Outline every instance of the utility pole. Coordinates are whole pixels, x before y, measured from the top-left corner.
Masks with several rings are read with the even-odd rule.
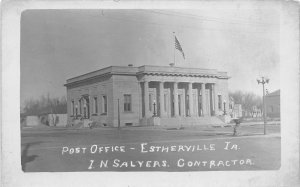
[[[269,83],[269,79],[264,77],[261,77],[261,81],[260,79],[257,79],[258,84],[262,84],[263,88],[263,110],[264,126],[264,135],[266,135],[266,126],[267,122],[266,117],[266,110],[265,95],[265,84],[268,83]]]

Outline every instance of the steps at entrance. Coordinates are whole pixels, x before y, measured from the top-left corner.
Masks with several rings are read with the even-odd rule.
[[[172,126],[176,127],[185,126],[223,126],[226,124],[216,116],[208,116],[206,117],[186,117],[168,118],[161,118],[160,121],[160,125],[163,126]]]

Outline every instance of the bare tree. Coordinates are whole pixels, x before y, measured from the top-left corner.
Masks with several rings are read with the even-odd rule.
[[[43,95],[38,99],[32,99],[25,101],[25,105],[23,109],[21,111],[25,112],[24,113],[24,115],[40,115],[45,114],[54,113],[58,114],[67,113],[67,102],[66,97],[56,98],[51,98],[49,94],[49,92],[47,95]]]
[[[243,109],[246,113],[251,114],[252,116],[252,118],[255,111],[256,113],[255,109],[262,109],[262,99],[260,96],[256,95],[255,94],[251,92],[235,91],[236,92],[231,92],[230,91],[229,96],[233,98],[235,104],[241,104]]]

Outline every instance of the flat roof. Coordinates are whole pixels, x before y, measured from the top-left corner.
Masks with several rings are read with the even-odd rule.
[[[170,75],[180,75],[201,76],[207,76],[207,75],[216,77],[217,78],[227,78],[228,80],[227,72],[221,72],[214,69],[192,68],[185,67],[169,66],[160,66],[144,65],[139,67],[131,66],[111,66],[98,70],[81,75],[68,79],[66,80],[67,84],[65,85],[72,83],[99,76],[112,75],[130,75],[135,76],[143,74],[149,74]]]

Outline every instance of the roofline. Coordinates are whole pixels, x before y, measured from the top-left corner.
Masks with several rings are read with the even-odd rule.
[[[107,67],[93,71],[83,74],[70,78],[67,79],[67,81],[72,79],[77,78],[90,74],[97,72],[101,70],[109,69],[110,68],[114,66],[109,66]]]
[[[183,73],[188,74],[188,72],[181,71],[179,71],[183,69],[188,70],[193,70],[194,72],[195,73],[191,72],[190,74],[197,75],[205,74],[206,72],[204,71],[209,71],[211,72],[207,72],[207,75],[215,76],[216,78],[223,79],[227,79],[231,78],[227,75],[227,72],[221,71],[217,71],[217,69],[211,69],[184,67],[161,66],[149,65],[145,65],[136,67],[132,66],[110,66],[97,70],[87,73],[70,78],[66,79],[66,84],[63,86],[67,86],[71,84],[80,82],[84,80],[91,79],[95,78],[96,77],[108,75],[135,75],[152,73],[156,72],[158,73],[177,74],[181,74]],[[151,68],[158,68],[159,70],[149,71],[146,70],[147,67]],[[133,70],[128,72],[126,71],[122,72],[121,69],[130,69]],[[166,69],[170,71],[159,71],[160,69]],[[201,70],[205,72],[195,72],[195,70]],[[113,70],[115,69],[113,68],[121,68],[119,72],[118,69]],[[176,70],[180,70],[178,71],[171,71],[172,69]]]
[[[280,96],[280,89],[279,89],[277,90],[276,90],[266,95],[266,97],[279,96]]]
[[[170,68],[179,68],[190,69],[194,69],[209,70],[213,70],[217,71],[217,69],[213,69],[203,68],[196,68],[186,67],[172,66],[174,67],[170,66],[164,66],[150,65],[141,65],[143,66],[138,66],[138,68],[145,67],[155,67]],[[121,67],[128,67],[126,66],[118,66]]]

